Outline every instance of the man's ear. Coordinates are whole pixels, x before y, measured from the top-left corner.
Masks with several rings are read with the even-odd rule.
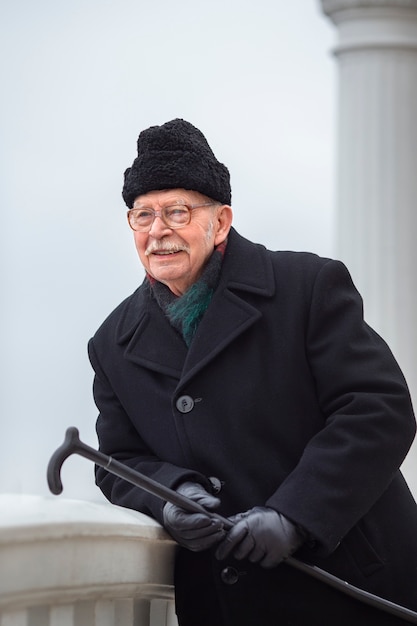
[[[217,209],[215,220],[215,236],[214,245],[216,246],[223,242],[227,237],[231,228],[233,219],[233,213],[232,208],[228,205],[223,205]]]

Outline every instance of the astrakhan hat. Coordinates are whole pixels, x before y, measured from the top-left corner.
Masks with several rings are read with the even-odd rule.
[[[131,167],[125,171],[122,195],[127,206],[131,208],[137,196],[152,191],[179,188],[196,191],[223,204],[231,205],[231,195],[230,176],[227,167],[218,161],[201,131],[188,122],[182,119],[175,119],[160,126],[153,126],[141,132],[138,138],[137,145],[138,155]]]

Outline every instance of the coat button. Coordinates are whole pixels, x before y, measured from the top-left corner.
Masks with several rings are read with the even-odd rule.
[[[239,578],[239,573],[234,567],[228,566],[222,570],[220,575],[222,582],[228,585],[232,585],[238,582]]]
[[[178,398],[176,402],[176,408],[182,413],[187,413],[191,411],[194,407],[194,399],[187,395],[183,395]]]

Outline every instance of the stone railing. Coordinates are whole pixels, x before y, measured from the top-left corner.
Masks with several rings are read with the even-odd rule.
[[[158,523],[144,515],[115,506],[61,498],[54,499],[37,496],[0,494],[0,626],[176,626],[173,597],[173,564],[175,545]]]

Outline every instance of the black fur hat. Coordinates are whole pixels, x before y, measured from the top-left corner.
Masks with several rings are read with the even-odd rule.
[[[131,208],[136,197],[150,191],[180,188],[196,191],[214,200],[230,205],[231,201],[230,175],[227,167],[218,161],[201,131],[185,120],[175,119],[160,126],[153,126],[141,132],[137,142],[138,155],[131,167],[125,171],[122,195],[127,206]]]

